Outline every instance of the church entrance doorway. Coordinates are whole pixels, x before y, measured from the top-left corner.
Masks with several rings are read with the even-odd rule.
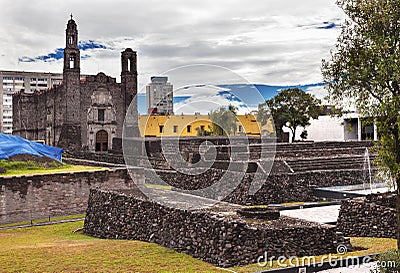
[[[95,150],[98,151],[108,151],[108,134],[106,131],[102,130],[101,130],[96,133],[96,145]]]

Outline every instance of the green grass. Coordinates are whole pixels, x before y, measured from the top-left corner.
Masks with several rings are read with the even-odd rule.
[[[393,249],[397,248],[397,242],[395,239],[383,238],[378,238],[356,237],[351,237],[351,243],[355,251],[347,253],[343,255],[335,254],[331,254],[337,256],[337,259],[344,258],[352,256],[359,256],[378,253],[387,251]],[[280,267],[276,261],[274,261],[271,267],[268,263],[267,266],[261,266],[257,264],[253,264],[245,266],[228,268],[231,270],[239,273],[256,272],[267,270],[273,268],[278,268]],[[328,261],[326,259],[327,255],[314,256],[316,262],[320,262],[324,256],[324,261]],[[307,262],[308,260],[304,260]],[[301,265],[301,259],[300,262]]]
[[[68,172],[78,172],[94,170],[105,170],[109,168],[99,167],[85,166],[62,164],[64,165],[58,165],[54,163],[50,163],[50,165],[45,167],[42,165],[32,161],[20,162],[10,162],[6,160],[0,160],[0,168],[6,168],[6,173],[0,175],[0,177],[14,176],[19,175],[49,174]]]
[[[56,217],[52,217],[50,218],[50,222],[53,222],[63,220],[73,219],[77,218],[81,218],[85,217],[85,214],[76,214],[78,215],[73,215]],[[5,224],[0,224],[0,228],[7,227],[19,226],[24,225],[30,225],[31,223],[31,221],[22,221],[24,222],[20,222]],[[32,224],[44,223],[49,222],[49,218],[44,218],[46,219],[42,219],[32,220]]]
[[[115,240],[103,240],[94,238],[81,234],[74,234],[73,231],[83,226],[83,221],[77,222],[29,228],[0,231],[0,258],[1,272],[227,272],[212,265],[196,259],[188,255],[179,253],[155,244],[137,241]]]
[[[83,221],[29,228],[0,231],[0,258],[1,272],[136,272],[229,272],[189,256],[160,246],[155,244],[137,241],[117,240],[103,240],[77,233],[71,232],[83,226]],[[357,249],[362,249],[342,255],[336,255],[340,258],[370,254],[381,252],[396,248],[396,240],[383,238],[351,238],[352,245]],[[272,267],[262,267],[256,264],[244,266],[228,268],[235,272],[253,272],[266,270]],[[315,257],[317,262],[321,260],[322,256]],[[272,268],[279,267],[275,261]]]

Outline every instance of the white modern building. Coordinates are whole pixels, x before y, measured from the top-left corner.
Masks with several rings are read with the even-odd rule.
[[[173,85],[168,82],[168,77],[162,76],[153,76],[150,83],[146,86],[146,102],[147,110],[149,115],[173,115]]]
[[[307,140],[316,141],[350,141],[373,140],[378,140],[378,135],[376,125],[366,122],[358,113],[354,112],[345,115],[341,117],[333,117],[329,115],[322,115],[317,119],[310,119],[310,125],[304,128],[300,127],[296,129],[296,135],[295,140],[301,140],[300,136],[303,131],[307,131]],[[291,132],[288,128],[284,127],[283,130],[289,137],[289,142],[292,139]]]

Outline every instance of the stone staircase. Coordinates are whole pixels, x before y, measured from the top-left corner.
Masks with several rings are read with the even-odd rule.
[[[339,157],[311,158],[298,159],[298,160],[294,159],[286,160],[285,161],[290,168],[295,172],[313,171],[324,170],[332,170],[336,169],[347,170],[358,170],[364,168],[365,157],[362,155],[347,155]],[[371,155],[370,160],[372,161],[374,157]]]

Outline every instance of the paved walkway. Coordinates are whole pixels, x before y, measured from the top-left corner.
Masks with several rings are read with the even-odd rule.
[[[281,215],[283,215],[315,222],[322,223],[329,223],[336,222],[339,215],[340,205],[332,205],[330,206],[326,206],[310,208],[301,209],[287,210],[282,210],[280,211]]]

